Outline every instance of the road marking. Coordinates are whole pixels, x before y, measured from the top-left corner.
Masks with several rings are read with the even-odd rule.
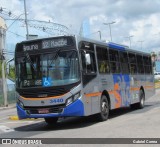
[[[12,129],[6,126],[2,125],[0,125],[0,130],[4,132],[11,132],[15,130],[13,129]]]
[[[24,123],[29,123],[27,124],[34,123],[38,123],[43,121],[25,121],[21,120],[23,121],[16,121],[12,122],[14,121],[10,122],[6,122],[0,123],[0,125],[8,124],[12,124],[19,123],[19,124]]]
[[[9,119],[14,120],[19,120],[18,116],[14,115],[16,116],[10,116]]]
[[[0,125],[6,124],[10,124],[21,123],[33,123],[33,121],[26,121],[20,122],[16,121],[18,122],[6,122],[0,123]]]

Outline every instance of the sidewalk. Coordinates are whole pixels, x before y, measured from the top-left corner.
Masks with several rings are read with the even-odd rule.
[[[4,110],[14,108],[16,108],[16,103],[12,103],[14,104],[10,104],[6,107],[2,106],[1,108],[0,106],[0,110]]]

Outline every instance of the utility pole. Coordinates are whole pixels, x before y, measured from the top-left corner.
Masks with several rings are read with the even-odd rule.
[[[26,0],[24,0],[24,7],[25,15],[25,19],[26,31],[27,35],[26,33],[26,38],[28,41],[29,37],[28,24],[27,15],[26,4]]]
[[[140,40],[142,41],[137,41],[141,43],[141,52],[142,50],[142,43],[145,41]]]
[[[131,37],[135,37],[132,35],[126,37],[124,38],[128,38],[130,43],[130,49],[131,47]]]
[[[5,44],[5,36],[6,32],[5,28],[2,27],[4,26],[0,26],[0,51],[2,52],[0,52],[2,63],[2,87],[3,91],[4,105],[6,108],[8,106],[7,93],[7,87],[5,73],[5,60],[3,56],[3,52]]]
[[[100,39],[101,41],[101,31],[98,31]]]

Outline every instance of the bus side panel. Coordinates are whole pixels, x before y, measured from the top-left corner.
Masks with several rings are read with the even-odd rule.
[[[109,94],[110,104],[110,108],[113,109],[122,107],[131,105],[130,104],[130,84],[129,75],[115,74],[110,74],[104,75],[106,74],[101,74],[100,76],[99,74],[100,83],[99,87],[100,91],[104,91],[108,93]]]
[[[107,75],[100,75],[101,79],[101,81],[102,91],[106,90],[108,92],[110,100],[110,108],[113,109],[114,109],[117,102],[115,97],[114,84],[113,79],[113,75],[109,74]]]
[[[145,78],[145,84],[144,88],[145,92],[145,99],[147,99],[154,95],[155,94],[155,90],[154,77],[153,75],[146,75]]]
[[[139,94],[140,86],[144,84],[143,83],[144,79],[143,81],[144,76],[130,75],[130,86],[131,84],[130,88],[131,100],[131,104],[133,104],[139,102]]]
[[[98,76],[97,76],[84,86],[83,89],[84,96],[83,101],[85,109],[85,114],[86,116],[98,113],[100,112],[100,101],[101,93],[99,87],[99,80]]]
[[[130,79],[129,75],[125,74],[113,74],[113,78],[114,86],[113,88],[114,94],[116,101],[114,109],[115,108],[126,107],[130,105],[131,101],[130,85]]]
[[[147,99],[155,94],[154,81],[154,77],[151,75],[130,75],[130,80],[131,88],[130,86],[131,96],[131,104],[132,104],[136,103],[140,101],[139,98],[139,93],[141,86],[144,89],[145,99]]]

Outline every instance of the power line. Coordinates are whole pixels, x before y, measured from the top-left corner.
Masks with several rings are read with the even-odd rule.
[[[8,30],[7,32],[8,32],[20,37],[25,38],[24,36],[18,34]]]
[[[28,26],[33,28],[44,32],[53,36],[56,35],[67,35],[69,34],[69,30],[67,26],[66,28],[66,26],[61,24],[55,23],[48,21],[50,22],[38,20],[27,20],[28,24]],[[17,18],[20,17],[14,14],[10,11],[4,10],[5,9],[1,7],[0,10],[0,14],[2,14],[8,16],[8,17],[3,19],[7,20],[12,20],[16,21],[15,20],[23,23],[24,25],[25,23],[25,19],[21,19]],[[40,23],[44,23],[42,24],[35,24],[35,23],[33,24],[32,22]],[[8,18],[9,16],[9,19]]]

